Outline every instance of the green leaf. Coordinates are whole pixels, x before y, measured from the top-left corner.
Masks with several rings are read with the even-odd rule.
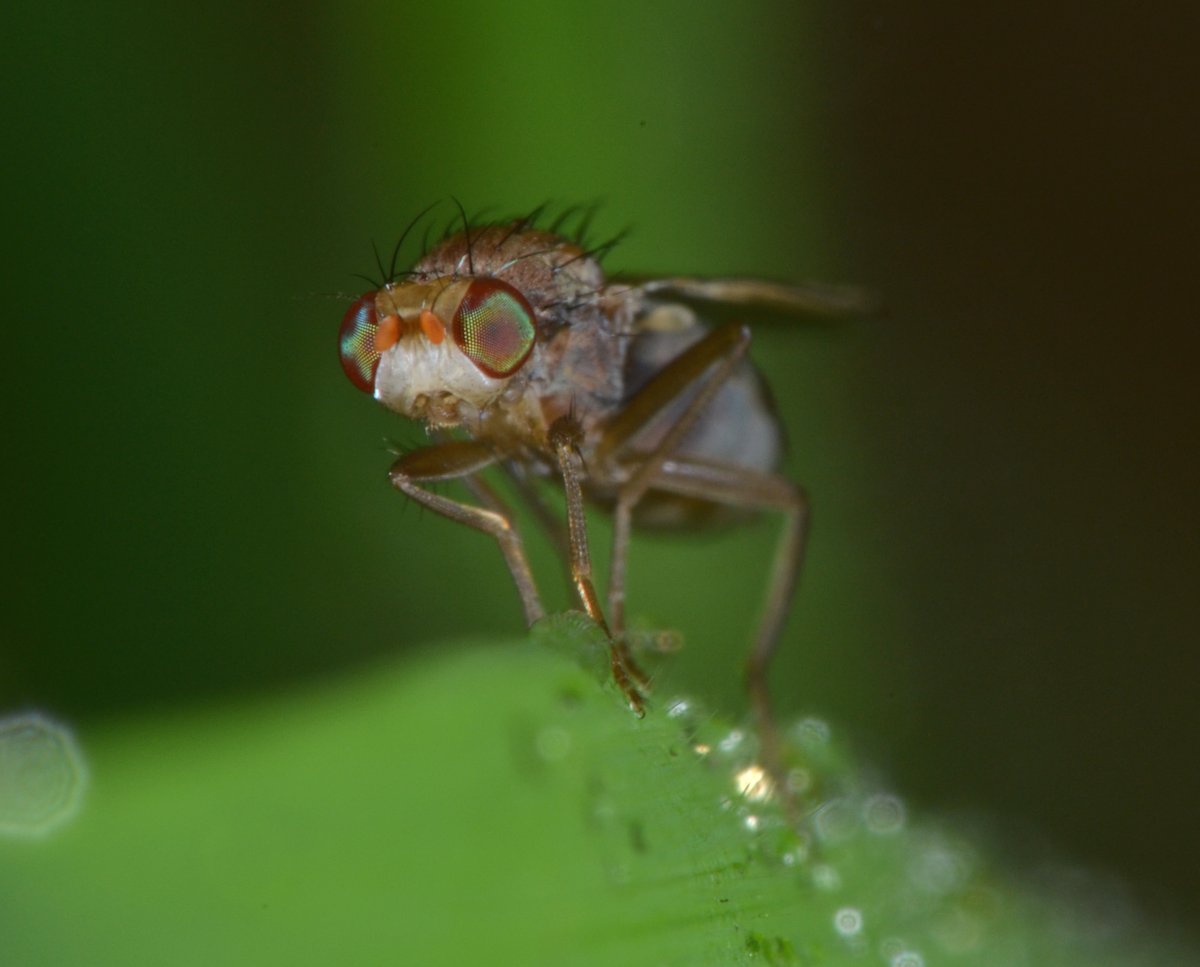
[[[578,617],[560,616],[540,628],[536,640],[441,648],[414,661],[276,698],[116,723],[82,736],[94,779],[78,821],[50,839],[0,842],[0,934],[4,964],[555,964],[690,965],[1181,964],[1183,956],[1128,922],[1125,908],[1087,881],[1021,889],[990,873],[982,846],[954,830],[909,816],[901,799],[873,785],[852,765],[825,723],[804,719],[789,728],[808,817],[797,832],[752,783],[755,741],[748,732],[676,696],[655,695],[645,718],[637,719],[599,672],[602,643]]]

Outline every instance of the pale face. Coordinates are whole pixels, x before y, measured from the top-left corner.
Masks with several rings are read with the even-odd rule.
[[[533,311],[518,290],[497,279],[487,277],[396,283],[358,298],[346,313],[338,336],[342,367],[354,384],[392,409],[435,426],[452,426],[461,422],[460,404],[480,412],[496,400],[513,376],[522,368],[534,348],[536,325]]]

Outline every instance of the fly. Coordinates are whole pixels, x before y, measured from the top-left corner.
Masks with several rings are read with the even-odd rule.
[[[546,614],[513,515],[480,472],[495,465],[507,474],[557,546],[581,607],[608,637],[613,678],[638,715],[650,685],[624,643],[626,562],[634,527],[689,529],[763,512],[777,513],[783,523],[760,620],[745,663],[746,681],[768,768],[781,775],[766,676],[803,562],[808,516],[806,493],[777,471],[784,449],[783,433],[762,379],[747,356],[752,334],[744,323],[712,324],[715,316],[758,311],[793,314],[861,310],[863,298],[852,290],[803,288],[754,279],[606,278],[594,249],[534,224],[534,218],[470,227],[463,218],[463,230],[430,248],[411,270],[356,299],[344,316],[338,338],[342,367],[354,385],[390,408],[427,426],[435,442],[399,456],[388,473],[393,487],[435,513],[489,535],[498,543],[530,625]],[[594,585],[584,509],[591,503],[613,514],[613,545],[604,605]],[[553,481],[565,493],[566,521],[557,518],[539,496],[540,480]],[[462,480],[474,500],[464,502],[433,491],[430,484]]]

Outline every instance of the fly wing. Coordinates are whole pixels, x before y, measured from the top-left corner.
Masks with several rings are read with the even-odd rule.
[[[679,276],[653,279],[615,279],[615,283],[628,285],[631,292],[644,296],[651,302],[678,300],[691,304],[706,318],[722,311],[735,314],[740,310],[750,309],[781,316],[840,315],[860,315],[878,312],[879,306],[874,296],[859,288],[846,286],[808,285],[794,285],[767,280],[746,278],[703,278]]]

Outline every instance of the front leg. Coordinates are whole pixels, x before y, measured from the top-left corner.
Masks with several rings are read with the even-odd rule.
[[[441,495],[426,489],[420,484],[461,479],[468,479],[501,458],[489,447],[476,441],[446,441],[405,453],[389,469],[389,482],[409,497],[438,514],[488,534],[496,539],[520,595],[527,623],[531,625],[545,614],[519,534],[498,502],[494,501],[491,509],[474,506]],[[477,493],[482,496],[490,492],[481,488]]]
[[[634,682],[647,685],[645,676],[638,668],[621,639],[614,638],[604,617],[593,582],[586,527],[586,515],[581,484],[582,460],[579,449],[583,429],[572,416],[564,416],[555,421],[548,432],[548,441],[555,454],[563,482],[567,513],[568,562],[572,581],[585,611],[609,638],[612,675],[633,709],[639,716],[644,714],[644,699]]]

